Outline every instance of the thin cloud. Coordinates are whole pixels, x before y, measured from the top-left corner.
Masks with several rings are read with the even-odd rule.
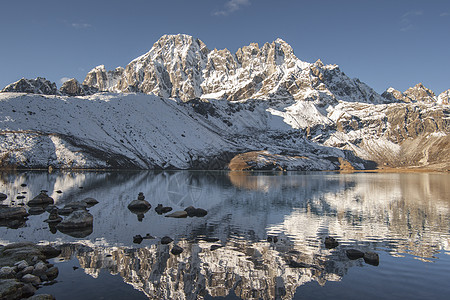
[[[440,14],[440,17],[445,17],[450,16],[450,13],[448,12],[444,12]]]
[[[72,23],[71,26],[76,29],[87,29],[91,27],[92,27],[92,25],[88,23]]]
[[[401,19],[400,20],[400,24],[401,26],[400,31],[408,31],[415,27],[414,26],[412,21],[415,17],[423,15],[423,11],[409,11],[402,15]]]
[[[243,6],[247,6],[251,5],[250,0],[228,0],[230,1],[226,2],[223,9],[215,12],[214,11],[213,15],[218,16],[226,16],[236,11],[240,10]]]

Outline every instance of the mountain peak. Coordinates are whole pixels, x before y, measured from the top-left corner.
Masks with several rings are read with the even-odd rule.
[[[333,94],[347,101],[358,101],[381,102],[383,98],[367,86],[359,81],[348,78],[337,66],[324,65],[319,60],[315,65],[314,76],[310,76],[312,64],[304,62],[296,57],[292,48],[287,42],[280,38],[260,46],[256,43],[251,43],[238,49],[234,55],[226,49],[210,51],[202,41],[187,34],[177,34],[175,35],[163,35],[148,52],[130,62],[122,73],[116,72],[118,78],[113,86],[103,83],[108,76],[103,68],[95,68],[88,75],[83,83],[97,88],[101,91],[105,89],[111,91],[153,93],[162,97],[171,97],[186,101],[197,98],[222,98],[230,101],[252,99],[269,99],[335,101]]]

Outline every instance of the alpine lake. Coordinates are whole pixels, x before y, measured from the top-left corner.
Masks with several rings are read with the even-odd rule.
[[[0,246],[24,241],[53,246],[61,250],[61,255],[48,261],[59,269],[59,276],[49,284],[39,286],[36,294],[52,294],[57,299],[362,299],[448,299],[450,292],[450,173],[393,173],[275,172],[175,171],[123,171],[117,172],[27,171],[0,173],[0,191],[8,196],[0,204],[10,207],[20,206],[29,210],[27,203],[45,189],[59,210],[68,204],[88,198],[95,198],[100,203],[86,208],[93,217],[93,225],[82,229],[62,232],[44,221],[49,218],[49,212],[36,210],[23,221],[2,221],[0,229]],[[165,217],[173,212],[181,211],[190,206],[206,210],[208,215],[180,218]],[[148,211],[138,212],[127,208],[141,191],[152,207]],[[170,212],[158,214],[155,210],[158,204],[173,208]],[[161,243],[163,236],[174,240],[166,244]],[[179,247],[183,252],[174,254],[173,249]],[[365,257],[351,255],[360,251]]]

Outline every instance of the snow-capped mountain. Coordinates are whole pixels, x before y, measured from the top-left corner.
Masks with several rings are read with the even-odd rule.
[[[177,98],[186,101],[197,98],[237,100],[254,99],[272,99],[317,100],[335,101],[336,98],[349,101],[361,101],[381,104],[385,100],[368,86],[356,79],[350,79],[335,65],[324,65],[320,60],[313,64],[304,62],[296,57],[290,45],[281,39],[265,44],[261,47],[254,43],[239,49],[234,55],[228,50],[209,50],[202,41],[187,35],[166,35],[160,38],[147,53],[130,62],[121,74],[121,69],[106,72],[103,66],[95,67],[88,75],[83,83],[98,88],[102,91],[154,93],[159,96]],[[119,82],[115,83],[120,76]]]
[[[442,93],[437,99],[434,93],[420,84],[402,93],[391,88],[381,95],[357,79],[350,79],[335,65],[324,65],[320,60],[314,63],[307,63],[298,59],[289,45],[280,39],[259,47],[256,43],[241,48],[234,54],[227,50],[209,50],[203,42],[188,35],[165,35],[155,43],[150,51],[132,61],[126,67],[108,71],[102,65],[90,71],[81,85],[74,79],[67,81],[58,92],[56,86],[42,78],[34,80],[22,80],[5,88],[0,96],[0,116],[1,122],[0,149],[1,166],[7,167],[146,168],[175,168],[180,169],[199,168],[224,169],[235,155],[251,152],[242,168],[263,168],[317,170],[339,169],[348,164],[358,169],[386,166],[393,167],[424,167],[446,170],[450,169],[450,110],[448,106],[449,91]]]

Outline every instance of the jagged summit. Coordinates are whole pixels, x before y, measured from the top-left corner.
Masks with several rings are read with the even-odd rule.
[[[314,64],[304,62],[296,57],[292,48],[288,43],[279,38],[270,43],[266,43],[260,47],[256,42],[238,49],[233,55],[228,49],[218,50],[210,50],[201,40],[185,34],[162,36],[147,53],[131,61],[121,73],[116,70],[112,82],[102,66],[94,68],[87,76],[83,84],[97,88],[101,91],[153,93],[162,97],[178,98],[185,101],[197,98],[210,98],[231,100],[260,99],[285,99],[333,102],[339,100],[380,103],[386,100],[358,80],[349,78],[335,65],[324,65],[320,61]],[[104,80],[111,84],[103,84]]]

